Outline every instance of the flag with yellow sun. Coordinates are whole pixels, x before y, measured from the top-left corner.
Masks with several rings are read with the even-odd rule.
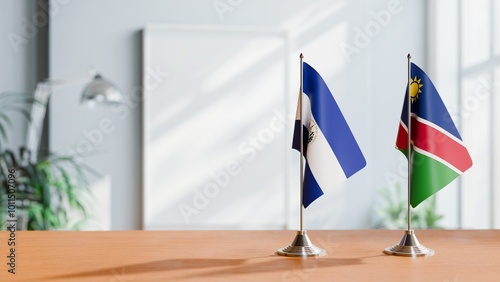
[[[410,192],[410,206],[415,207],[423,201],[447,185],[472,166],[472,160],[455,125],[434,85],[425,73],[416,65],[411,63],[409,93],[411,100],[411,126],[410,130],[411,142],[411,158],[410,171],[411,175]],[[407,156],[408,152],[408,92],[407,90],[401,115],[396,143],[396,147]]]

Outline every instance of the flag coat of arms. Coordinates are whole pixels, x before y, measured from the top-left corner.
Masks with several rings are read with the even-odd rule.
[[[307,63],[303,62],[303,90],[302,101],[303,152],[306,162],[304,171],[303,196],[303,205],[306,209],[311,203],[323,194],[325,189],[329,189],[338,185],[344,180],[348,178],[361,169],[366,166],[366,161],[353,135],[334,98],[321,76]],[[292,147],[300,152],[300,131],[301,121],[298,108],[297,113]]]
[[[396,143],[396,147],[408,157],[408,95],[410,95],[411,102],[411,157],[410,172],[411,176],[410,191],[410,206],[415,207],[423,201],[440,190],[472,166],[472,161],[468,151],[464,144],[460,135],[441,98],[433,84],[426,74],[416,65],[411,62],[409,89],[406,93],[400,120]]]

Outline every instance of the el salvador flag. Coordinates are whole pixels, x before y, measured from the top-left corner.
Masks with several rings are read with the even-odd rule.
[[[304,173],[303,196],[303,205],[306,209],[317,198],[324,194],[323,190],[335,187],[361,169],[366,166],[366,161],[353,135],[334,98],[321,76],[307,63],[303,62],[303,93],[302,110],[304,155],[306,160],[306,165]],[[297,109],[292,148],[300,151],[300,122],[299,109]]]

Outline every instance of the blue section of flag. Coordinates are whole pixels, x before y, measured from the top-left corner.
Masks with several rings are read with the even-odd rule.
[[[300,152],[300,130],[299,126],[301,125],[301,121],[299,120],[295,120],[293,137],[292,144],[292,148],[293,148]],[[305,126],[303,126],[303,151],[303,155],[306,156],[307,154],[307,147],[309,132],[308,128]]]
[[[324,194],[323,190],[321,188],[314,177],[314,176],[309,166],[310,165],[306,163],[306,165],[304,173],[304,183],[303,204],[306,209],[314,200],[315,200]]]
[[[411,63],[411,71],[410,75],[411,79],[417,78],[422,87],[420,88],[421,92],[417,99],[411,104],[411,112],[415,114],[419,117],[439,126],[460,140],[462,140],[460,135],[452,119],[435,87],[430,79],[423,70],[419,68],[416,64]],[[407,107],[403,105],[403,109],[401,119],[406,126],[408,125]],[[408,99],[408,91],[406,91],[404,103],[406,106]]]
[[[308,97],[310,101],[312,115],[324,137],[328,143],[343,171],[345,178],[348,178],[361,169],[366,166],[366,161],[353,135],[334,98],[321,76],[311,66],[304,62],[303,65],[303,91]],[[323,192],[315,178],[314,173],[306,162],[306,168],[304,178],[303,205],[306,207],[316,199],[321,196]],[[292,147],[300,151],[300,121],[297,120],[295,125],[293,142]],[[303,130],[304,154],[307,163],[307,144],[309,133],[307,126],[303,125]],[[332,173],[340,173],[333,170]]]

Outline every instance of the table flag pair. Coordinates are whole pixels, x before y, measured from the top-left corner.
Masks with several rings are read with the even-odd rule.
[[[411,57],[408,53],[408,78],[406,92],[396,142],[396,148],[405,154],[408,160],[408,227],[400,243],[383,251],[387,254],[409,256],[431,256],[435,252],[420,244],[411,227],[411,207],[415,207],[423,201],[440,190],[472,166],[472,161],[456,127],[434,85],[425,73],[416,65],[410,62]],[[319,73],[302,60],[304,55],[300,54],[300,72],[301,76],[298,105],[292,147],[301,152],[300,165],[300,229],[291,245],[276,251],[281,256],[314,256],[323,255],[327,252],[312,243],[303,227],[303,210],[323,194],[324,189],[329,189],[336,186],[366,166],[366,161],[354,137],[333,96]]]

